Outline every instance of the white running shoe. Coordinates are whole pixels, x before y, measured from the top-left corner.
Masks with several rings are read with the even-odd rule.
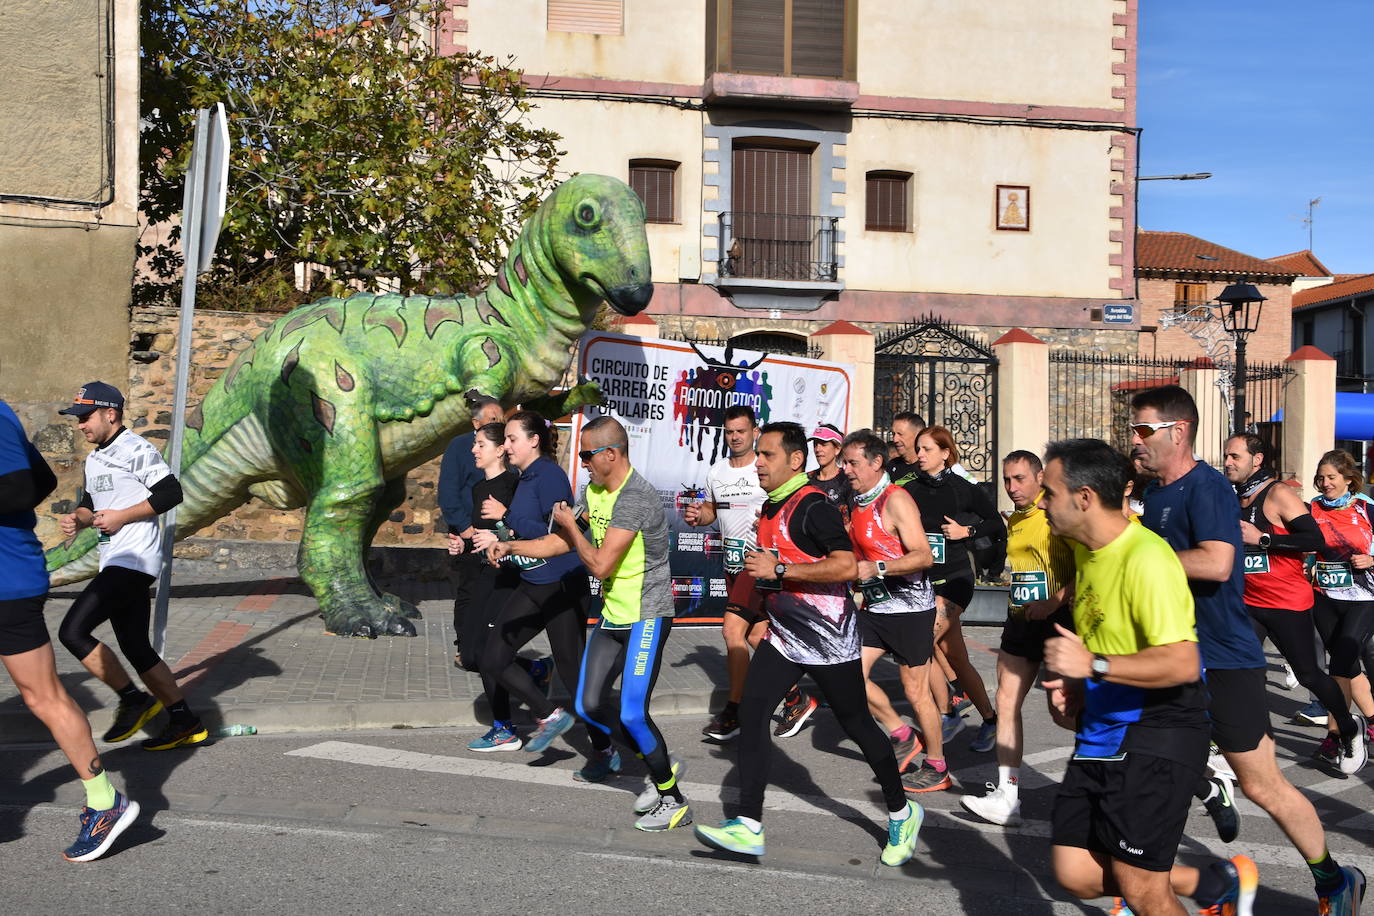
[[[1285,662],[1283,666],[1285,672],[1284,685],[1287,690],[1294,690],[1299,686],[1299,682],[1290,665]]]
[[[1364,717],[1357,713],[1353,713],[1357,728],[1354,736],[1348,740],[1342,736],[1339,740],[1340,752],[1339,768],[1341,773],[1348,775],[1353,775],[1359,772],[1366,764],[1368,757],[1367,745],[1365,739],[1367,722]]]
[[[959,802],[964,808],[982,819],[994,824],[1006,826],[1016,826],[1020,824],[1020,809],[1019,798],[1014,798],[1003,791],[1002,787],[991,783],[985,783],[990,792],[984,796],[962,795]]]

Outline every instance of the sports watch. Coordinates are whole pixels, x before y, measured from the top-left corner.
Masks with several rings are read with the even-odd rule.
[[[876,574],[878,578],[884,578],[887,573],[887,566],[886,562],[882,560],[875,561]]]
[[[1091,680],[1095,682],[1100,682],[1106,677],[1109,672],[1110,664],[1108,659],[1104,656],[1100,654],[1095,654],[1091,666]]]
[[[787,570],[787,564],[779,561],[775,566],[774,571],[775,577],[778,581],[783,579]]]
[[[1265,532],[1258,535],[1258,546],[1267,550],[1270,546],[1272,541],[1272,537],[1270,533]]]

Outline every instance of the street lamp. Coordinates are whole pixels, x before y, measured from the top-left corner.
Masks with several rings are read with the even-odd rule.
[[[1246,345],[1248,336],[1258,329],[1262,305],[1266,299],[1255,286],[1242,279],[1228,285],[1216,299],[1220,318],[1224,329],[1234,337],[1235,351],[1233,383],[1233,433],[1245,432]]]

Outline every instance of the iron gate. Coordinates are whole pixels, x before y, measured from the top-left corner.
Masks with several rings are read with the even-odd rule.
[[[996,447],[996,382],[997,358],[985,342],[938,318],[929,316],[881,334],[875,346],[875,428],[881,434],[889,434],[893,416],[904,411],[914,411],[932,425],[948,427],[959,449],[961,463],[976,479],[995,482],[999,477]]]

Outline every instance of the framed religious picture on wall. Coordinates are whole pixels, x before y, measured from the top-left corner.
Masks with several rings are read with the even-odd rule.
[[[996,188],[995,207],[995,226],[997,230],[1030,231],[1030,186],[998,184]]]

